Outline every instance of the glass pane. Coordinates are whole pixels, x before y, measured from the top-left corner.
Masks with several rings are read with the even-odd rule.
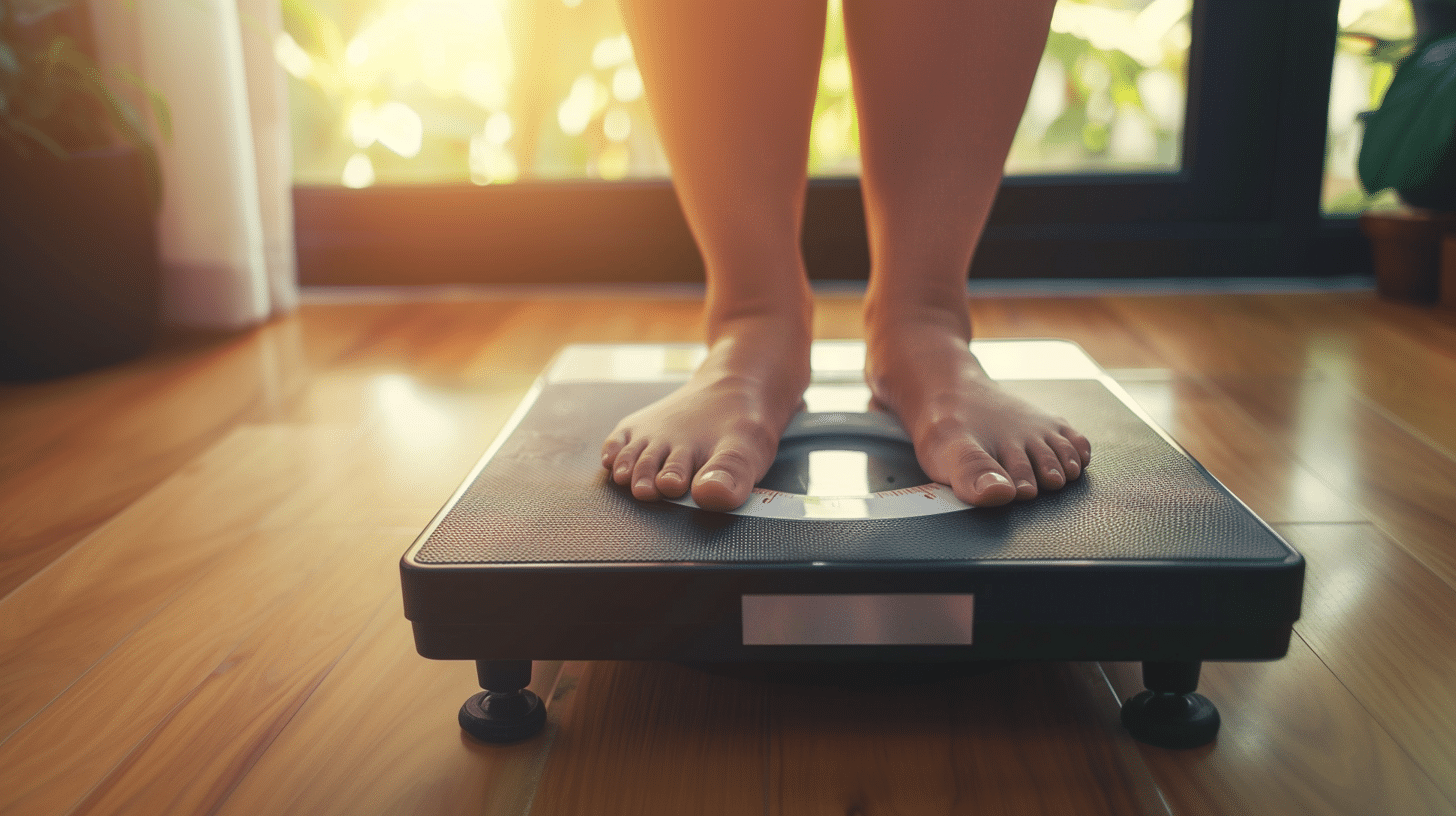
[[[1031,91],[1030,98],[1007,163],[1007,172],[1032,174],[1070,172],[1175,171],[1181,167],[1181,146],[1186,103],[1186,74],[1192,0],[1087,0],[1059,0],[1055,9],[1048,44]]]
[[[1378,107],[1392,79],[1396,65],[1414,46],[1414,29],[1409,0],[1341,0],[1339,11],[1339,34],[1331,81],[1325,173],[1322,195],[1322,209],[1326,215],[1352,215],[1375,206],[1385,206],[1396,202],[1391,190],[1372,197],[1365,194],[1358,180],[1356,167],[1363,131],[1359,121],[1360,114]]]
[[[291,78],[296,182],[360,187],[375,184],[446,182],[503,183],[524,180],[663,178],[669,168],[654,133],[634,60],[613,0],[283,0],[289,27],[275,51]],[[1191,0],[1058,0],[1047,47],[1006,169],[1013,174],[1178,170],[1186,96],[1186,68]],[[811,172],[820,177],[858,173],[858,138],[839,0],[832,0],[811,141]]]

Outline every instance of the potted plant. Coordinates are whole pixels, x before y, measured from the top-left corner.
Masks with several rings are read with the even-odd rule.
[[[1439,268],[1443,233],[1456,232],[1456,0],[1411,0],[1416,29],[1415,49],[1400,65],[1379,108],[1365,116],[1365,132],[1357,166],[1362,185],[1371,193],[1393,187],[1410,208],[1400,213],[1366,213],[1360,220],[1373,245],[1378,289],[1386,297],[1428,303],[1441,297]],[[1456,298],[1456,291],[1446,291],[1446,298]],[[1456,266],[1456,258],[1446,265]]]
[[[85,31],[86,19],[70,0],[0,0],[0,379],[21,380],[58,376],[105,365],[142,353],[150,347],[159,322],[160,275],[156,231],[161,185],[160,162],[135,109],[107,84],[106,76],[75,40],[74,31]],[[166,129],[165,107],[152,95],[159,123]]]

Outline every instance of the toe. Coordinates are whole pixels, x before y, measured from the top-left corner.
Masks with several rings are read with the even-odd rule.
[[[629,433],[625,430],[617,430],[603,442],[601,451],[602,463],[605,468],[613,469],[619,454],[628,443],[630,438]]]
[[[1015,499],[1021,501],[1030,500],[1038,495],[1037,479],[1033,468],[1029,459],[1024,451],[1015,450],[997,458],[1009,476],[1015,489]]]
[[[669,453],[656,477],[656,488],[662,495],[672,498],[678,498],[686,493],[691,483],[690,475],[693,471],[693,462],[691,452],[682,448],[678,448]]]
[[[1085,470],[1091,459],[1092,447],[1090,441],[1084,435],[1068,426],[1064,426],[1059,433],[1066,439],[1077,453],[1080,463],[1081,469]]]
[[[631,472],[631,490],[635,498],[644,501],[653,501],[662,497],[655,484],[667,453],[666,446],[656,445],[649,445],[639,456]]]
[[[621,486],[629,486],[637,462],[642,452],[647,447],[645,442],[632,441],[625,446],[617,453],[612,469],[612,477],[614,482]]]
[[[951,484],[956,496],[962,500],[975,506],[999,506],[1010,502],[1016,498],[1018,491],[1007,473],[993,457],[978,445],[971,444],[956,456],[955,472]]]
[[[1036,443],[1028,446],[1027,452],[1040,486],[1048,490],[1056,490],[1065,486],[1067,480],[1060,457],[1045,443]]]
[[[1062,470],[1068,482],[1080,477],[1082,470],[1082,462],[1080,454],[1074,447],[1071,442],[1061,437],[1054,437],[1047,440],[1047,444],[1053,451],[1060,461]]]

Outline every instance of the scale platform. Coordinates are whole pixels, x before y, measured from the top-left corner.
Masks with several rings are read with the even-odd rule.
[[[483,689],[461,708],[461,725],[476,738],[498,743],[528,737],[544,724],[544,705],[528,690],[531,660],[665,660],[718,664],[938,664],[1017,660],[1142,660],[1146,690],[1124,704],[1123,721],[1137,738],[1153,744],[1185,748],[1213,740],[1219,724],[1216,708],[1195,691],[1202,660],[1269,660],[1284,656],[1302,597],[1304,559],[1167,436],[1076,344],[1052,339],[973,342],[986,371],[1017,394],[1070,422],[1092,441],[1094,459],[1081,479],[1031,501],[994,508],[970,508],[921,473],[903,431],[891,416],[867,410],[862,343],[816,342],[806,409],[786,432],[773,467],[742,508],[730,514],[703,510],[686,500],[640,503],[609,480],[600,460],[600,443],[623,416],[670,392],[688,377],[704,354],[698,345],[571,346],[559,353],[465,482],[401,559],[404,603],[420,655],[476,661]]]

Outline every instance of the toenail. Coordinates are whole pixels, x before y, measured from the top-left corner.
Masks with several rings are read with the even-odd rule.
[[[1073,462],[1067,467],[1067,473],[1070,478],[1076,478],[1080,471],[1077,463]]]
[[[1062,472],[1059,469],[1053,468],[1047,471],[1048,478],[1062,478],[1063,476]]]
[[[699,482],[704,482],[711,481],[718,482],[730,488],[734,487],[736,481],[731,474],[723,470],[713,470],[704,473],[699,476]]]
[[[1025,480],[1021,480],[1016,483],[1016,487],[1019,489],[1024,488],[1031,488],[1035,486],[1029,481]]]
[[[999,473],[992,472],[984,475],[976,482],[976,489],[979,491],[985,490],[994,485],[1010,485],[1011,483],[1007,477]]]

